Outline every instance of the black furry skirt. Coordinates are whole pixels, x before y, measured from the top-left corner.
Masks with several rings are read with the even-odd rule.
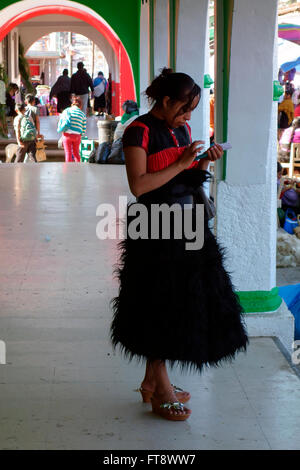
[[[243,311],[232,285],[230,277],[223,266],[224,250],[220,247],[208,226],[208,220],[204,218],[204,243],[201,249],[186,250],[186,238],[133,239],[128,237],[120,243],[120,262],[116,271],[120,282],[119,295],[112,300],[114,316],[111,326],[111,340],[114,347],[119,346],[127,358],[167,360],[171,366],[178,364],[184,369],[196,369],[201,371],[204,365],[217,366],[223,361],[233,359],[238,351],[246,350],[248,340],[242,316]],[[161,189],[153,191],[138,201],[150,207],[152,203],[173,203],[177,200],[186,202],[186,195],[194,198],[195,188],[207,178],[207,172],[196,171],[196,183],[188,174],[188,183],[180,177],[179,184],[183,194],[174,196],[173,188],[178,189],[178,178],[173,179]],[[127,216],[128,226],[132,220],[132,216]]]

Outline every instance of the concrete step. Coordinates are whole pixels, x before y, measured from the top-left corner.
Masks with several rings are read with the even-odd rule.
[[[47,161],[64,161],[64,152],[63,148],[58,148],[57,143],[57,141],[52,140],[50,141],[45,141]],[[5,148],[9,145],[12,144],[16,145],[16,140],[14,139],[1,139],[0,142],[0,160],[2,160],[2,162],[5,162],[6,158]]]

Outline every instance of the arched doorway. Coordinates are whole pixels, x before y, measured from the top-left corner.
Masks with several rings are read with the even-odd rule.
[[[132,67],[128,54],[123,44],[117,35],[103,18],[91,9],[79,3],[66,0],[57,0],[55,5],[47,1],[42,2],[38,1],[36,6],[32,8],[27,0],[23,0],[14,4],[9,7],[5,8],[5,21],[1,27],[0,36],[0,42],[9,32],[22,23],[36,17],[53,14],[58,15],[63,15],[79,19],[86,22],[105,38],[110,45],[114,53],[118,67],[118,75],[112,82],[112,107],[114,114],[121,114],[121,109],[122,102],[128,99],[136,100],[136,92],[133,74]]]

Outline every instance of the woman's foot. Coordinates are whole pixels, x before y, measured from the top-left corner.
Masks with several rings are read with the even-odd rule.
[[[145,403],[150,403],[152,397],[155,392],[156,386],[154,382],[147,382],[143,381],[139,390],[141,392],[144,404]],[[190,400],[191,396],[189,392],[183,390],[172,384],[171,385],[174,393],[176,397],[176,400],[182,403],[186,403]]]
[[[151,398],[152,407],[152,411],[162,417],[168,420],[177,421],[183,421],[189,418],[191,414],[191,410],[178,401],[176,396],[172,389],[158,394],[156,391]]]
[[[144,402],[149,403],[151,402],[151,398],[154,392],[156,393],[158,385],[162,390],[172,390],[172,393],[176,395],[176,401],[183,403],[185,403],[190,400],[191,396],[189,392],[184,391],[171,384],[170,383],[165,363],[159,360],[153,361],[148,360],[146,366],[145,377],[141,384],[140,390]]]
[[[174,392],[174,389],[170,382],[166,367],[165,362],[161,360],[156,360],[154,361],[147,361],[146,372],[144,380],[142,383],[142,387],[152,387],[155,383],[155,389],[149,390],[153,392],[151,399],[152,407],[152,411],[157,414],[166,419],[174,421],[180,421],[185,420],[191,415],[191,410],[183,406],[182,402],[179,401],[177,396]]]

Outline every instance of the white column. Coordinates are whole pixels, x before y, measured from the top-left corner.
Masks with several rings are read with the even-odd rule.
[[[168,20],[168,0],[156,0],[155,4],[154,21],[154,69],[155,75],[158,75],[160,70],[164,67],[168,67],[168,27],[169,29]]]
[[[18,62],[19,58],[18,57],[19,52],[18,39],[18,31],[17,29],[13,29],[8,35],[8,76],[9,82],[18,82],[19,69]]]
[[[51,87],[53,86],[56,81],[56,68],[57,70],[56,63],[56,59],[53,59],[50,61],[51,65],[51,71],[50,69],[51,76],[50,83],[49,83]]]
[[[13,31],[8,34],[8,76],[9,82],[13,82],[14,78],[14,56],[15,58],[14,50],[14,46]]]
[[[13,38],[14,58],[14,68],[13,66],[14,74],[13,81],[18,83],[19,73],[19,35],[18,30],[17,28],[13,30]]]
[[[178,72],[184,72],[192,76],[201,88],[202,92],[201,101],[197,108],[193,113],[191,123],[193,139],[198,139],[205,140],[207,145],[209,141],[209,89],[203,89],[204,79],[204,74],[209,72],[209,38],[208,15],[208,0],[181,0],[179,7],[178,26],[177,47],[176,68]]]
[[[50,66],[49,61],[47,58],[45,61],[44,69],[45,81],[45,85],[49,85],[50,79]]]
[[[273,101],[273,82],[277,74],[274,46],[277,29],[277,0],[235,0],[233,16],[229,87],[228,138],[233,147],[227,154],[226,180],[218,183],[217,194],[217,233],[219,241],[226,247],[228,268],[232,274],[233,283],[238,291],[270,291],[276,284],[276,139],[277,103]]]
[[[141,5],[140,31],[140,114],[147,112],[148,108],[148,104],[146,99],[143,93],[149,85],[149,4],[148,2]]]

